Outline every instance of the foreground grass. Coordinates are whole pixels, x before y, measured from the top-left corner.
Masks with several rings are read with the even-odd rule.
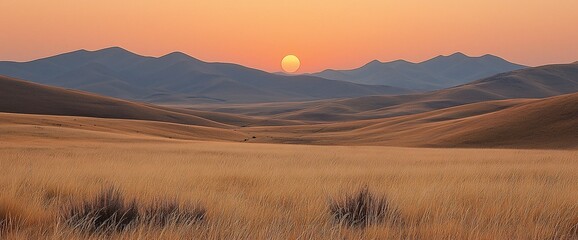
[[[186,142],[141,142],[114,144],[62,141],[58,142],[21,143],[0,143],[0,206],[1,238],[16,239],[48,238],[53,239],[333,239],[576,239],[578,219],[578,151],[421,149],[372,147],[332,147]],[[102,190],[112,187],[120,190],[125,198],[134,200],[139,207],[158,205],[159,198],[175,202],[171,205],[192,204],[206,209],[203,220],[192,224],[132,224],[122,230],[105,233],[80,231],[65,223],[66,209],[96,198]],[[363,227],[353,227],[337,223],[331,212],[332,201],[354,194],[367,185],[375,196],[385,196],[404,224],[389,224],[385,221]]]

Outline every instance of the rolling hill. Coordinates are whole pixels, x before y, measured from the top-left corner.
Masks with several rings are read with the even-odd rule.
[[[574,93],[555,97],[530,101],[526,104],[522,104],[505,110],[456,121],[437,130],[449,133],[435,140],[438,146],[503,147],[513,146],[545,148],[578,148],[578,94]]]
[[[31,114],[7,113],[0,112],[0,139],[4,142],[23,142],[27,143],[38,142],[72,141],[76,143],[92,141],[114,143],[124,143],[134,141],[196,140],[213,141],[230,141],[239,142],[248,138],[247,134],[231,129],[153,121],[126,119],[100,118],[90,117],[45,115]]]
[[[393,96],[371,96],[327,101],[323,100],[311,102],[289,103],[275,103],[263,104],[202,107],[200,109],[238,114],[247,114],[255,116],[265,116],[276,119],[282,119],[323,122],[345,121],[382,118],[414,114],[461,105],[486,101],[525,98],[542,98],[578,92],[578,64],[557,64],[512,71],[451,88],[424,93]]]
[[[114,47],[95,51],[81,50],[29,62],[0,62],[0,75],[23,79],[43,84],[86,91],[102,95],[131,100],[162,104],[221,103],[271,102],[286,101],[299,101],[377,95],[408,93],[406,89],[384,86],[371,86],[310,76],[283,76],[228,63],[207,63],[178,52],[172,53],[158,58],[141,56],[118,47]]]
[[[296,126],[262,127],[254,127],[245,130],[252,135],[257,135],[256,142],[286,143],[332,145],[377,145],[419,147],[495,147],[518,148],[578,148],[578,92],[544,99],[530,99],[504,100],[476,103],[412,115],[378,119]]]
[[[377,111],[371,109],[377,107],[366,104],[328,108],[324,106],[313,107],[320,102],[308,102],[313,118],[323,114],[352,111],[356,113],[328,122],[305,120],[289,120],[278,117],[288,112],[277,112],[277,116],[250,117],[243,115],[173,108],[126,101],[73,90],[61,89],[0,76],[0,134],[2,138],[21,141],[98,139],[109,141],[133,141],[130,139],[146,139],[152,141],[167,139],[272,143],[288,143],[330,145],[370,145],[424,147],[497,147],[520,148],[578,148],[578,93],[574,93],[542,99],[518,98],[467,103],[411,114],[374,118],[370,116]],[[469,85],[478,87],[495,86],[489,83],[503,79],[529,78],[539,73],[545,76],[555,73],[559,78],[542,91],[532,91],[533,94],[554,94],[552,86],[558,86],[569,91],[574,66],[564,65],[553,65],[477,81]],[[544,79],[531,80],[532,86],[540,86]],[[271,110],[288,103],[270,103]],[[305,118],[306,113],[293,111],[293,116],[304,115],[296,118]],[[439,93],[435,96],[462,96]],[[340,101],[358,101],[361,99],[346,99]],[[554,93],[562,93],[560,88]]]
[[[211,127],[230,128],[231,126],[181,112],[172,111],[168,109],[151,105],[132,102],[111,98],[73,90],[69,90],[37,84],[0,76],[0,112],[50,115],[77,116],[104,118],[144,120],[177,123],[191,125]]]
[[[350,70],[327,70],[311,75],[330,79],[346,81],[363,84],[385,85],[417,90],[436,90],[468,83],[468,82],[492,76],[496,74],[525,68],[527,67],[521,65],[512,63],[493,55],[486,55],[479,57],[469,57],[462,53],[456,53],[448,56],[439,56],[423,62],[416,63],[400,60],[389,62],[382,62],[375,60],[359,68]]]

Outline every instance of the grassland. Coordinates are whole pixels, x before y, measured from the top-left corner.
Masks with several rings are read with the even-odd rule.
[[[0,218],[6,219],[0,238],[15,239],[257,239],[577,239],[578,216],[578,150],[433,149],[419,148],[313,146],[164,140],[152,138],[141,139],[130,138],[123,142],[106,143],[88,140],[74,140],[0,141]],[[63,211],[67,206],[93,198],[101,189],[117,187],[127,199],[135,199],[140,207],[159,199],[176,199],[183,204],[189,203],[205,207],[207,214],[202,222],[185,225],[173,224],[162,226],[135,224],[124,230],[105,234],[81,232],[64,223]],[[335,222],[329,212],[329,202],[333,199],[356,191],[367,185],[373,194],[386,196],[402,216],[403,224],[375,224],[365,228],[343,226]]]

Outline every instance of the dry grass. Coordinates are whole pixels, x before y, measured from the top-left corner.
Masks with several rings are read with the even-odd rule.
[[[578,213],[578,151],[427,149],[372,147],[335,147],[189,142],[136,141],[111,144],[77,141],[39,140],[20,143],[13,141],[0,143],[0,218],[18,219],[2,232],[2,238],[13,239],[297,239],[577,239]],[[177,204],[180,209],[187,209],[187,203],[204,207],[203,222],[198,224],[134,224],[123,230],[104,235],[90,235],[73,229],[64,222],[62,209],[70,203],[81,204],[88,199],[95,199],[103,187],[117,186],[128,202],[135,198],[142,213],[149,206],[156,206],[160,198],[169,202],[158,208],[160,212],[172,212]],[[402,225],[378,223],[362,228],[352,228],[336,223],[328,208],[328,199],[347,193],[354,193],[364,186],[368,186],[375,197],[386,196],[404,220]]]
[[[206,214],[206,210],[201,206],[190,204],[182,204],[175,200],[169,200],[160,198],[153,201],[151,205],[146,208],[141,214],[141,219],[144,224],[151,224],[162,228],[168,225],[177,224],[189,225],[202,222],[205,218]]]
[[[395,224],[401,224],[401,217],[399,213],[385,196],[377,196],[369,191],[369,187],[365,186],[356,193],[352,195],[347,194],[343,196],[333,198],[329,204],[329,211],[337,223],[352,227],[368,227],[369,225],[382,223],[386,220]]]
[[[139,218],[139,212],[136,201],[127,202],[122,194],[118,189],[112,188],[108,188],[99,193],[94,199],[88,200],[79,205],[69,204],[64,211],[64,218],[67,224],[74,229],[78,229],[82,231],[95,232],[100,232],[121,231]]]

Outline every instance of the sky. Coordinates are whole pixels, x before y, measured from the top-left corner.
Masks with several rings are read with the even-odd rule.
[[[372,60],[389,61],[401,59],[417,62],[437,56],[461,52],[471,56],[494,54],[517,63],[533,66],[555,63],[578,62],[578,0],[351,0],[292,0],[288,1],[254,0],[165,0],[161,1],[145,0],[49,0],[0,0],[0,60],[26,61],[80,49],[94,50],[114,46],[119,46],[142,55],[159,56],[178,50],[202,60],[212,62],[231,62],[272,72],[282,71],[280,63],[283,57],[290,54],[298,56],[301,62],[300,72],[314,72],[326,69],[349,69],[358,67]]]

